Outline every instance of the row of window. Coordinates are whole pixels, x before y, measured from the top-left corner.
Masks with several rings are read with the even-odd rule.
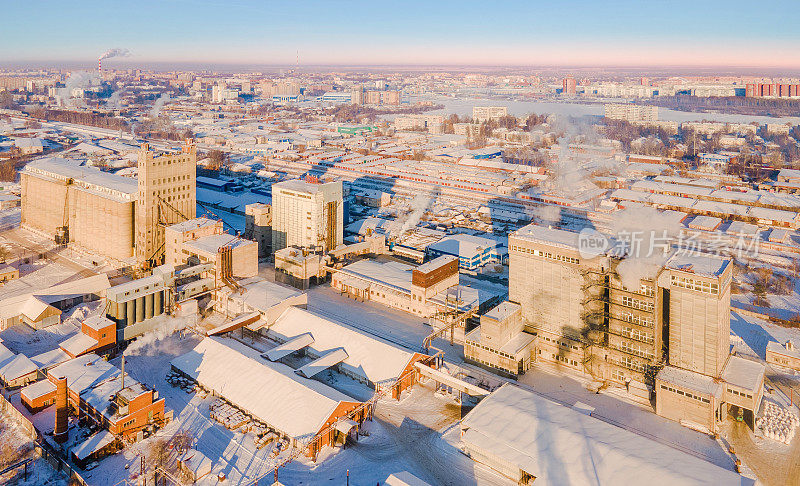
[[[664,385],[662,384],[660,389],[669,391],[685,397],[694,399],[703,403],[710,403],[710,400],[708,398],[700,397],[689,392],[685,392],[681,390],[676,389],[670,386]]]
[[[545,341],[551,342],[558,345],[569,349],[570,348],[574,350],[579,350],[578,346],[572,344],[566,341],[561,341],[556,339],[552,339],[546,336],[542,336]]]
[[[732,394],[737,396],[741,396],[744,397],[748,399],[752,399],[752,395],[729,388],[727,388],[727,391]]]
[[[624,351],[649,360],[654,358],[653,352],[643,346],[636,343],[632,343],[627,341],[621,341],[620,348]]]
[[[694,278],[682,277],[671,275],[671,281],[672,285],[679,287],[711,294],[718,294],[719,290],[718,284],[692,279]]]
[[[515,359],[515,357],[509,354],[489,347],[473,341],[467,340],[466,343],[468,347],[471,346],[482,349],[506,358],[511,359]]]
[[[641,310],[650,311],[654,310],[654,304],[651,302],[644,301],[627,296],[622,296],[621,303],[625,306]]]
[[[632,339],[648,343],[653,343],[654,339],[651,334],[641,330],[633,328],[626,327],[622,329],[621,334],[626,337]]]
[[[632,313],[623,313],[620,318],[621,320],[638,325],[651,328],[653,327],[653,319],[647,316],[635,315]]]
[[[562,255],[554,254],[535,249],[531,249],[515,245],[511,245],[511,250],[529,254],[546,258],[553,260],[558,261],[575,264],[580,264],[580,260],[578,258],[570,257]]]

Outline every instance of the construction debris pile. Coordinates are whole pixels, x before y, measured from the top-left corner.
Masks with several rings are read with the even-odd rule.
[[[764,436],[784,443],[789,444],[793,438],[797,427],[800,423],[800,418],[795,414],[777,404],[765,401],[765,403],[762,417],[756,419],[756,427],[761,430]]]

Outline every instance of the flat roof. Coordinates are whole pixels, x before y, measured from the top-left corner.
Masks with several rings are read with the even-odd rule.
[[[517,230],[509,236],[533,242],[545,244],[566,249],[579,250],[579,235],[578,233],[532,224],[526,226]]]
[[[203,217],[198,217],[193,219],[192,219],[178,223],[168,226],[171,231],[181,232],[181,233],[194,230],[205,227],[214,226],[220,222],[209,218]]]
[[[194,240],[184,242],[185,246],[200,252],[211,254],[216,254],[221,247],[229,246],[233,249],[243,246],[257,244],[256,242],[244,239],[227,233],[212,235],[205,236]]]
[[[423,273],[427,273],[444,265],[452,261],[457,260],[457,257],[450,255],[442,255],[440,256],[420,265],[416,267],[416,270]]]
[[[507,301],[504,301],[494,307],[484,314],[484,316],[500,321],[508,317],[521,308],[522,307],[518,304]]]
[[[51,157],[30,161],[24,168],[24,172],[36,176],[70,178],[77,182],[84,184],[83,188],[101,196],[112,198],[131,200],[135,199],[138,189],[138,183],[136,179],[121,176],[108,172],[104,172],[94,167],[83,165],[83,161],[79,160]]]
[[[722,388],[720,383],[717,383],[712,377],[672,366],[666,366],[657,373],[656,379],[678,386],[710,396],[720,396]]]
[[[726,485],[741,485],[741,476],[689,454],[556,403],[513,385],[505,384],[484,399],[462,420],[463,440],[531,474],[544,484],[639,484],[645,478],[650,486],[711,484]]]
[[[729,258],[725,258],[714,255],[684,252],[679,250],[669,258],[665,265],[669,269],[681,271],[707,277],[715,278],[721,276],[729,265],[731,261]]]
[[[735,355],[731,355],[722,372],[721,378],[727,383],[749,390],[757,391],[757,388],[762,384],[766,368],[764,364]]]

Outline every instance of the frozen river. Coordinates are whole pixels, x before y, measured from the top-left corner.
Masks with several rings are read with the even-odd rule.
[[[429,112],[429,113],[454,114],[471,116],[473,106],[507,106],[509,114],[520,117],[532,113],[541,114],[550,113],[570,117],[603,116],[603,103],[581,103],[553,101],[526,101],[495,99],[477,97],[473,98],[453,98],[441,96],[432,97],[420,97],[419,100],[427,100],[444,105],[443,109]],[[659,107],[658,114],[659,120],[681,122],[705,120],[732,123],[747,123],[756,122],[760,124],[773,123],[785,123],[789,122],[795,125],[800,124],[800,117],[782,117],[754,116],[734,114],[683,112]]]

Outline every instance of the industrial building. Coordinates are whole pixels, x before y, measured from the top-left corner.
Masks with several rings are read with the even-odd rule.
[[[370,414],[369,407],[318,381],[301,376],[287,365],[271,361],[259,352],[237,341],[220,337],[207,337],[191,351],[172,360],[172,368],[275,430],[283,436],[289,438],[295,446],[306,446],[308,455],[314,457],[323,446],[334,443],[342,433],[346,435]]]
[[[434,258],[444,255],[451,255],[459,258],[459,268],[473,271],[489,263],[506,263],[508,254],[506,249],[498,239],[466,234],[457,234],[447,236],[428,246],[426,250],[429,256]]]
[[[563,406],[534,393],[507,383],[480,402],[461,422],[461,435],[466,455],[521,484],[641,484],[644,480],[647,484],[668,486],[705,484],[740,485],[743,478],[737,473],[723,468],[690,454],[592,417],[590,410],[580,410]]]
[[[128,441],[142,439],[145,430],[152,431],[165,424],[171,414],[165,412],[164,399],[158,397],[157,391],[148,388],[96,354],[90,353],[67,361],[47,371],[47,379],[33,384],[23,389],[21,393],[22,403],[30,410],[38,410],[46,403],[55,403],[60,410],[56,410],[56,437],[66,432],[66,421],[67,405],[77,417],[89,419],[115,436]],[[59,385],[64,396],[58,397]],[[59,425],[59,417],[63,417],[63,422]]]
[[[451,256],[442,256],[416,267],[395,261],[384,262],[373,260],[361,260],[345,266],[333,275],[331,286],[341,292],[359,300],[376,302],[423,317],[430,317],[453,310],[460,312],[480,313],[497,303],[498,295],[484,290],[459,284],[458,258]]]
[[[272,242],[272,208],[270,204],[262,203],[247,204],[245,210],[245,227],[244,238],[250,239],[256,241],[258,245],[258,255],[260,258],[269,256],[271,252]]]
[[[341,181],[323,183],[319,183],[302,180],[289,180],[272,185],[272,244],[275,251],[288,247],[310,248],[320,249],[324,252],[331,251],[343,243],[343,191]]]
[[[147,144],[143,144],[139,153],[138,164],[138,193],[135,217],[135,238],[136,258],[138,262],[161,263],[165,244],[164,233],[164,226],[196,218],[196,147],[188,141],[180,153],[153,153]]]
[[[535,335],[525,332],[521,305],[505,301],[486,313],[480,316],[480,325],[466,334],[464,348],[465,360],[499,373],[515,377],[527,370],[535,359]]]
[[[0,300],[0,330],[21,324],[25,324],[34,329],[40,329],[61,323],[61,312],[81,303],[94,301],[104,297],[110,286],[107,275],[101,274],[55,285],[32,293],[22,294]]]
[[[21,222],[23,226],[55,238],[56,242],[65,244],[72,242],[107,257],[123,260],[133,256],[135,243],[134,236],[134,220],[137,185],[135,180],[101,171],[78,160],[58,158],[45,158],[29,162],[20,173],[22,192],[22,217]]]
[[[741,407],[749,414],[744,417],[752,425],[752,414],[759,409],[764,367],[730,355],[730,292],[732,265],[730,259],[712,255],[679,253],[672,254],[647,277],[641,279],[639,288],[626,288],[616,270],[626,256],[615,251],[594,255],[581,252],[578,234],[531,224],[510,235],[509,300],[521,306],[526,331],[535,336],[535,360],[552,364],[562,370],[586,374],[599,381],[625,386],[629,393],[648,399],[655,395],[658,414],[714,432],[730,407]],[[489,366],[503,368],[498,357]]]
[[[222,221],[199,217],[174,224],[162,229],[165,237],[165,261],[171,265],[196,264],[211,265],[205,277],[215,279],[215,288],[220,284],[226,284],[233,278],[243,278],[255,276],[258,272],[258,243],[223,232]]]
[[[378,391],[388,386],[393,386],[391,393],[394,398],[398,398],[401,392],[415,383],[412,374],[416,362],[429,360],[430,356],[420,353],[409,352],[394,345],[299,307],[288,307],[272,324],[262,327],[259,332],[282,344],[266,353],[265,357],[271,361],[279,361],[293,353],[301,353],[311,360],[296,371],[309,378],[322,371],[332,368]],[[402,377],[406,377],[403,381],[397,382]]]
[[[52,237],[60,244],[73,243],[106,257],[124,261],[135,255],[138,261],[160,261],[163,250],[163,226],[196,217],[196,158],[194,146],[187,143],[182,152],[154,154],[145,143],[140,149],[138,163],[138,181],[99,170],[79,160],[56,158],[45,158],[29,162],[21,173],[22,197],[22,225]]]

